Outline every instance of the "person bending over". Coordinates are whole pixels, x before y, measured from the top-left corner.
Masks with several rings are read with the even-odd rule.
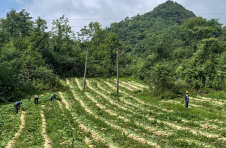
[[[53,93],[55,94],[52,94],[50,99],[52,103],[54,100],[55,99],[56,99],[57,94]]]
[[[18,112],[19,108],[20,110],[20,104],[21,106],[22,102],[17,102],[14,104],[16,111],[17,114]]]

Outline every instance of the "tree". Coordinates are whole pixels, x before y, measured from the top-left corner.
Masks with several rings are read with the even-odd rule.
[[[31,21],[32,17],[30,17],[30,14],[23,9],[23,10],[18,13],[13,9],[9,12],[8,12],[5,19],[3,17],[0,21],[0,28],[2,28],[1,32],[2,31],[6,33],[8,41],[11,37],[16,37],[20,35],[24,36],[29,35],[29,30],[32,29],[33,25],[33,22]]]
[[[198,90],[200,88],[205,87],[208,81],[208,87],[213,87],[213,84],[210,82],[213,81],[214,77],[217,72],[216,71],[217,68],[216,67],[218,64],[218,60],[217,60],[221,53],[224,51],[223,46],[220,41],[214,38],[210,38],[208,39],[204,39],[198,43],[198,49],[194,54],[189,60],[186,64],[188,64],[187,65],[184,71],[185,76],[185,80],[191,84],[192,84],[192,86]]]
[[[161,63],[156,64],[152,70],[154,70],[151,73],[151,78],[156,87],[157,90],[161,90],[162,93],[165,89],[170,89],[172,86],[172,79],[173,81],[172,75],[172,71],[170,65],[164,62],[159,62]]]
[[[72,33],[71,28],[68,23],[69,23],[68,18],[65,18],[64,14],[63,16],[58,19],[54,20],[53,21],[52,25],[53,25],[51,33],[51,46],[53,46],[54,51],[59,52],[63,54],[67,54],[65,53],[70,52],[71,48],[70,46],[63,46],[63,43],[68,42],[70,42],[70,40],[73,34]]]
[[[185,22],[181,27],[180,30],[180,34],[182,38],[182,39],[185,43],[186,47],[188,45],[195,44],[193,43],[197,44],[199,40],[201,40],[207,38],[213,37],[215,38],[220,36],[222,31],[221,25],[217,20],[211,19],[212,20],[207,20],[201,17],[194,17],[196,18],[191,18],[186,21]]]
[[[104,54],[106,54],[102,56],[104,56],[106,60],[109,59],[111,64],[114,65],[115,65],[116,61],[116,57],[117,55],[116,53],[117,49],[121,49],[122,45],[121,41],[118,35],[114,33],[110,33],[110,35],[106,38],[104,42],[105,44],[105,50]]]

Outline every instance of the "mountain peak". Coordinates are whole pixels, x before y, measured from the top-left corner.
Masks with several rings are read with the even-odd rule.
[[[159,5],[153,9],[154,10],[145,14],[149,14],[150,16],[155,18],[160,17],[164,19],[164,20],[168,20],[173,21],[173,19],[175,23],[181,24],[187,19],[191,17],[196,17],[194,13],[186,9],[181,5],[176,2],[170,1],[172,0],[167,0],[166,2]]]

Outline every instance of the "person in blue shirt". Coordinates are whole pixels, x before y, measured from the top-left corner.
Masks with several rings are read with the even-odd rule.
[[[17,102],[14,104],[16,111],[17,114],[18,112],[19,108],[20,110],[20,104],[21,106],[22,102]]]
[[[189,97],[188,93],[190,92],[186,91],[185,98],[185,107],[188,108],[189,102]]]

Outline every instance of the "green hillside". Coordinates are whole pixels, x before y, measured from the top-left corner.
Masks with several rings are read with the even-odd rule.
[[[126,18],[122,21],[118,23],[113,23],[108,30],[109,32],[113,32],[118,34],[121,39],[123,43],[123,49],[127,52],[132,52],[136,55],[140,55],[141,54],[147,50],[147,46],[150,39],[149,38],[154,34],[158,35],[164,33],[166,29],[177,24],[178,25],[179,25],[183,24],[186,20],[190,18],[195,17],[194,13],[188,10],[187,10],[181,5],[175,2],[171,1],[168,1],[162,4],[161,4],[156,7],[151,11],[142,15],[138,15],[130,18]]]

